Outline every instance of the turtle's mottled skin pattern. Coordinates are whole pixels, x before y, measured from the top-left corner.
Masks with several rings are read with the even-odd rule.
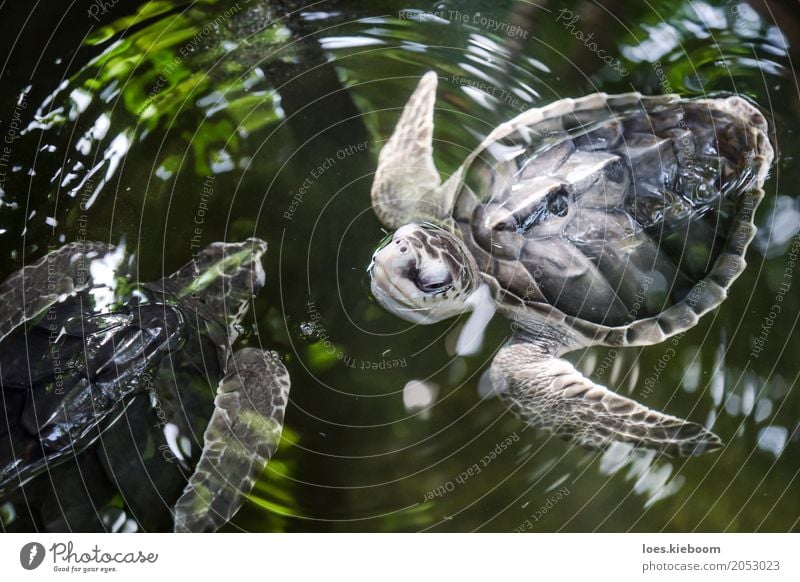
[[[471,254],[449,236],[447,232],[429,224],[427,229],[415,228],[398,231],[401,236],[396,236],[392,243],[397,251],[403,258],[403,263],[395,261],[395,266],[401,271],[401,279],[395,278],[395,282],[399,284],[408,283],[428,291],[435,296],[431,297],[425,295],[421,296],[422,305],[416,306],[402,302],[397,308],[403,310],[406,318],[413,321],[424,322],[429,315],[428,307],[441,309],[440,304],[444,302],[460,306],[475,290],[479,282],[479,271]],[[374,280],[384,280],[389,276],[379,263],[374,263],[370,268]],[[379,296],[384,292],[380,288],[373,285],[373,293]],[[424,268],[420,268],[423,257],[428,258]]]
[[[542,139],[529,146],[522,138],[506,139],[509,148],[519,144],[519,153],[510,160],[490,160],[490,151],[480,158],[481,166],[487,165],[488,186],[481,199],[462,192],[454,213],[459,229],[483,272],[494,277],[503,290],[526,302],[546,302],[571,315],[609,325],[627,324],[634,319],[658,314],[662,309],[683,300],[696,281],[706,276],[735,217],[737,200],[722,197],[716,182],[730,182],[737,172],[740,143],[728,155],[717,155],[712,132],[696,135],[679,127],[686,106],[677,104],[648,114],[635,111],[627,117],[601,124],[605,109],[594,113],[600,120],[584,119],[584,124],[600,127],[540,151]],[[643,288],[648,285],[647,303],[634,312]],[[670,234],[688,232],[678,244],[670,245]],[[637,131],[637,126],[646,123],[655,134]],[[679,155],[693,166],[679,166]],[[657,292],[664,299],[657,303],[652,298]],[[682,183],[694,180],[691,189]],[[695,123],[710,124],[710,118]],[[699,247],[702,257],[693,253]]]
[[[50,256],[44,265],[45,270],[58,276],[48,278],[39,274],[43,264],[28,265],[5,280],[0,288],[0,337],[4,337],[21,324],[40,314],[56,301],[59,295],[83,291],[91,282],[88,272],[88,263],[93,259],[112,250],[111,245],[99,242],[86,241],[71,243],[61,248],[65,251]]]
[[[99,518],[95,504],[107,502],[109,481],[122,496],[130,513],[144,529],[164,529],[172,520],[176,531],[214,531],[233,516],[278,446],[289,389],[289,377],[276,353],[249,348],[233,352],[241,320],[265,281],[261,260],[267,243],[255,238],[239,243],[212,243],[176,272],[154,283],[132,283],[134,267],[122,250],[101,243],[85,242],[67,244],[13,275],[0,285],[0,383],[3,413],[0,423],[0,500],[16,494],[21,487],[25,505],[32,501],[38,506],[37,529],[96,529]],[[79,484],[55,482],[64,473],[62,465],[80,458],[78,479],[85,473],[95,475],[83,488],[97,491],[82,502],[71,499],[70,492],[86,497]],[[41,490],[42,475],[48,472],[56,495],[55,504],[49,499],[28,499],[27,483],[33,493]],[[199,454],[177,447],[180,440],[199,443]],[[163,511],[165,503],[174,503],[173,517]],[[165,450],[172,459],[165,463]]]
[[[593,384],[576,375],[571,364],[564,360],[557,360],[542,373],[529,374],[530,363],[548,358],[548,350],[537,341],[531,341],[523,334],[518,341],[513,341],[499,353],[493,365],[491,376],[498,390],[506,395],[510,384],[517,384],[525,389],[516,389],[505,396],[510,409],[533,425],[550,428],[553,433],[567,440],[573,440],[588,448],[603,448],[610,440],[620,440],[658,449],[664,448],[666,443],[674,443],[665,450],[671,454],[683,456],[696,454],[699,444],[706,450],[718,444],[701,425],[684,421],[649,409],[630,399]],[[569,422],[551,422],[551,418],[568,418]],[[626,438],[614,438],[623,434]]]
[[[673,97],[643,98],[632,109],[625,98],[606,97],[606,107],[588,109],[598,96],[591,96],[566,109],[579,109],[548,120],[546,135],[531,135],[526,125],[509,132],[499,143],[481,152],[466,175],[477,174],[486,183],[477,195],[468,185],[459,193],[453,214],[461,235],[500,301],[515,311],[520,320],[530,319],[531,312],[551,318],[563,316],[571,329],[593,341],[616,346],[655,343],[696,323],[698,317],[723,301],[728,286],[745,266],[743,255],[755,232],[751,219],[763,194],[752,185],[762,179],[773,153],[766,137],[766,121],[752,106],[739,117],[745,101],[737,97],[713,101],[683,100]]]
[[[433,164],[432,144],[436,75],[427,73],[409,100],[393,135],[381,151],[372,190],[373,207],[384,225],[397,229],[390,242],[375,252],[370,270],[373,294],[382,305],[407,320],[428,323],[478,308],[481,288],[487,289],[496,310],[516,322],[514,337],[496,356],[490,373],[496,389],[511,409],[530,422],[589,448],[601,448],[615,441],[653,448],[669,455],[698,454],[721,446],[719,438],[699,425],[649,409],[586,378],[559,356],[574,349],[594,345],[623,346],[652,345],[686,330],[725,299],[728,288],[745,267],[744,254],[756,231],[752,221],[773,156],[765,118],[752,104],[737,96],[708,99],[683,99],[675,95],[658,96],[593,94],[579,99],[564,99],[524,113],[494,129],[443,184]],[[438,242],[417,246],[428,237]]]
[[[266,352],[253,348],[245,348],[234,353],[230,373],[220,381],[215,400],[215,410],[204,434],[204,453],[185,490],[192,495],[183,495],[176,504],[176,531],[212,531],[231,519],[241,504],[240,493],[251,491],[258,477],[277,448],[281,433],[290,385],[288,373],[276,352]],[[269,386],[262,386],[265,372],[270,379]],[[262,415],[264,410],[272,411],[269,416]]]

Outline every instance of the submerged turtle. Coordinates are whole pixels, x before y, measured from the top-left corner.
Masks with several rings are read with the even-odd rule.
[[[411,322],[430,323],[473,310],[456,346],[459,354],[474,352],[483,329],[495,309],[513,321],[514,335],[495,357],[490,372],[495,391],[524,420],[588,448],[602,448],[616,440],[674,455],[698,454],[722,446],[719,438],[698,424],[651,410],[586,378],[560,355],[587,346],[642,346],[656,344],[690,328],[725,299],[729,287],[745,267],[744,254],[755,233],[753,217],[773,155],[763,115],[743,98],[683,99],[676,95],[655,96],[594,94],[578,99],[562,99],[542,108],[532,109],[495,128],[443,184],[431,157],[437,78],[432,71],[424,76],[406,106],[392,136],[381,151],[372,189],[373,207],[379,219],[395,233],[375,254],[369,270],[373,295],[386,309]]]
[[[132,284],[133,266],[122,249],[95,242],[77,242],[61,247],[9,277],[0,287],[0,378],[2,382],[3,416],[0,425],[0,503],[26,487],[37,475],[49,476],[60,512],[72,503],[69,479],[61,479],[60,466],[95,453],[103,469],[91,470],[91,462],[81,462],[77,479],[92,491],[105,475],[121,494],[137,522],[158,524],[158,510],[174,504],[166,523],[177,531],[214,531],[233,516],[278,446],[289,389],[289,377],[277,354],[249,347],[233,352],[231,347],[239,332],[239,324],[265,280],[261,260],[267,244],[256,238],[240,243],[214,243],[199,252],[188,265],[156,283]],[[75,523],[85,524],[93,517],[95,501],[89,499],[90,507],[76,511]],[[23,504],[46,503],[23,493]],[[192,441],[201,444],[199,457],[190,450]],[[66,521],[60,528],[91,528]]]

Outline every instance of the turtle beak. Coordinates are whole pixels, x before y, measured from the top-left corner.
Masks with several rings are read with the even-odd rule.
[[[251,258],[253,265],[253,293],[256,294],[264,287],[266,278],[262,263],[262,258],[267,250],[267,243],[261,239],[255,238],[251,238],[246,240],[244,244],[251,245]]]
[[[267,249],[267,243],[261,239],[255,238],[248,238],[242,243],[246,249],[249,245],[253,256],[253,260],[260,260],[262,256],[266,253]]]
[[[407,239],[403,236],[398,231],[387,244],[380,248],[374,253],[370,267],[370,274],[376,268],[380,267],[391,274],[393,273],[400,274],[408,271],[416,265],[416,258]]]
[[[399,247],[393,239],[387,245],[375,252],[368,270],[371,280],[371,288],[374,296],[379,299],[386,296],[403,297],[403,293],[393,282],[393,278],[400,278],[412,268],[416,262],[412,253],[400,251]]]
[[[392,278],[391,273],[384,268],[380,263],[374,263],[370,271],[371,281],[371,291],[373,296],[381,306],[390,312],[403,319],[415,323],[419,323],[423,321],[424,317],[417,313],[410,301],[408,295],[395,282]]]
[[[417,260],[408,243],[403,237],[396,234],[374,253],[368,271],[371,280],[370,285],[372,294],[382,306],[392,312],[397,313],[399,308],[407,310],[408,293],[415,290],[409,289],[404,289],[408,273],[416,267]]]
[[[375,267],[380,266],[391,276],[404,276],[417,266],[418,259],[409,239],[421,227],[415,224],[408,224],[395,231],[391,238],[375,252],[369,270],[370,274]]]

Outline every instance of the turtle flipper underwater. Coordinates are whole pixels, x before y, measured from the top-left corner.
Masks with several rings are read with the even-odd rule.
[[[105,471],[121,492],[132,513],[147,517],[158,504],[142,493],[147,487],[163,499],[182,500],[174,512],[176,529],[209,531],[220,526],[237,511],[256,478],[278,445],[289,388],[288,374],[275,353],[247,347],[234,353],[232,347],[239,334],[239,324],[265,280],[261,260],[267,244],[257,238],[238,243],[213,243],[177,272],[155,283],[134,283],[134,264],[122,249],[99,243],[74,243],[61,247],[9,277],[0,287],[3,302],[0,362],[4,419],[0,426],[0,500],[31,480],[88,449],[97,450]],[[204,431],[210,437],[198,459],[188,451],[181,452],[178,442],[197,442]],[[169,447],[176,462],[171,470],[157,471],[153,458]],[[225,474],[226,480],[208,481],[207,474]],[[219,397],[210,391],[219,384]],[[190,487],[206,483],[206,489]]]
[[[196,468],[175,507],[175,531],[214,531],[233,517],[278,447],[290,385],[289,376],[277,353],[246,348],[234,353],[230,373],[220,381],[213,414],[204,435],[204,448]]]
[[[590,449],[602,448],[612,441],[626,442],[658,450],[672,456],[686,456],[714,449],[722,445],[719,438],[698,424],[652,410],[629,398],[617,394],[585,377],[570,363],[539,347],[538,337],[530,341],[519,341],[503,347],[495,357],[491,370],[492,381],[514,412],[533,425],[547,429],[567,440],[573,440]]]
[[[372,187],[372,205],[381,222],[397,231],[374,255],[369,270],[373,295],[382,306],[410,322],[431,323],[472,311],[456,350],[466,356],[479,344],[480,332],[496,310],[512,321],[513,337],[496,355],[489,372],[495,389],[511,409],[528,422],[588,448],[600,449],[615,441],[651,448],[669,455],[699,454],[721,447],[721,439],[701,425],[653,410],[588,379],[561,355],[593,344],[618,347],[654,345],[689,329],[726,298],[728,289],[745,267],[744,255],[755,233],[753,218],[773,156],[765,117],[741,96],[708,99],[684,99],[676,95],[655,96],[594,94],[578,99],[564,99],[524,113],[494,129],[443,184],[432,159],[433,123],[437,76],[431,71],[423,77],[400,118],[397,128],[382,150]]]
[[[49,253],[37,262],[11,275],[0,287],[2,317],[0,341],[0,380],[2,384],[4,423],[0,425],[0,495],[14,486],[25,482],[72,453],[71,442],[79,450],[97,438],[87,414],[71,423],[70,418],[81,416],[81,409],[98,405],[120,414],[123,404],[100,388],[95,398],[87,389],[91,383],[79,367],[85,339],[95,350],[100,343],[92,340],[114,330],[128,316],[111,312],[98,317],[93,314],[85,319],[81,316],[94,302],[87,290],[109,291],[108,281],[96,282],[96,275],[105,269],[91,267],[93,262],[102,263],[123,275],[131,268],[121,261],[121,255],[105,243],[90,242],[69,244]],[[145,368],[153,344],[143,347],[139,355]],[[72,362],[70,373],[62,369],[61,360]],[[97,369],[108,367],[108,360],[98,362]],[[31,389],[33,384],[41,384],[41,391]],[[99,352],[100,359],[109,354]]]

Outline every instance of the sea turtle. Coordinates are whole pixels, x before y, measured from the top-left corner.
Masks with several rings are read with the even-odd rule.
[[[196,253],[191,261],[173,274],[153,283],[135,284],[135,266],[122,247],[95,242],[74,242],[48,252],[41,260],[16,272],[0,285],[0,378],[2,382],[3,414],[0,424],[0,503],[40,474],[57,480],[59,465],[95,452],[108,479],[115,484],[137,521],[155,523],[157,510],[175,504],[166,524],[178,531],[214,531],[233,516],[278,446],[290,386],[288,373],[275,352],[248,347],[233,352],[232,347],[250,303],[265,283],[261,259],[267,243],[253,237],[241,243],[214,243]],[[67,482],[53,483],[59,506],[71,503]],[[92,488],[102,475],[89,479],[83,473],[95,474],[81,464],[79,478]],[[24,503],[40,503],[26,495]],[[76,529],[68,522],[60,527]],[[193,452],[190,443],[200,443]]]
[[[592,450],[620,441],[674,455],[699,454],[722,446],[719,438],[698,424],[654,411],[585,377],[560,355],[587,346],[647,346],[688,330],[725,299],[729,287],[745,267],[744,254],[755,233],[753,218],[773,156],[765,117],[742,96],[688,99],[675,95],[652,96],[598,93],[575,99],[567,98],[524,112],[493,130],[443,184],[432,156],[437,75],[426,73],[406,105],[392,136],[382,148],[371,191],[373,209],[387,228],[397,229],[375,253],[369,269],[372,294],[382,306],[410,322],[431,323],[472,310],[456,347],[462,355],[474,351],[483,328],[495,310],[512,320],[513,336],[496,354],[489,373],[494,389],[514,412],[528,422]]]

